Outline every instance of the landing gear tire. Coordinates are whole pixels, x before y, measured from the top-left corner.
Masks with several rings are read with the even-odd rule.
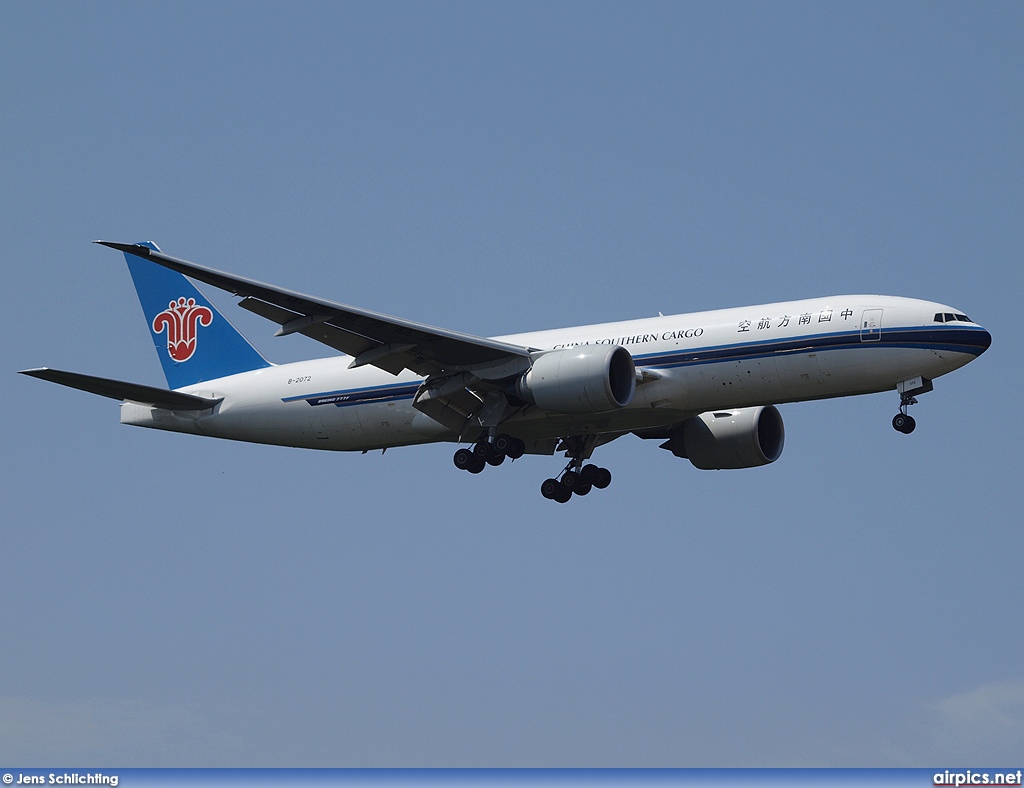
[[[458,469],[467,471],[474,474],[480,473],[485,468],[485,461],[478,458],[472,450],[464,448],[456,451],[453,457],[453,462]]]
[[[565,503],[569,501],[572,496],[572,491],[559,481],[550,477],[541,484],[541,493],[544,498],[561,503]]]
[[[501,434],[496,437],[493,444],[494,449],[513,460],[518,459],[524,455],[526,447],[524,442],[520,439],[506,434]]]
[[[557,494],[562,486],[560,482],[552,477],[544,481],[541,486],[541,493],[544,498],[551,500],[555,500]]]
[[[892,424],[894,429],[904,434],[909,434],[913,432],[916,427],[916,422],[914,418],[906,414],[900,413],[893,417]]]
[[[604,468],[591,464],[583,467],[580,475],[584,483],[587,483],[598,489],[605,489],[610,485],[612,477],[610,471]]]
[[[525,453],[526,446],[522,440],[503,433],[493,441],[482,438],[469,448],[463,448],[456,451],[453,457],[453,461],[457,468],[476,474],[481,472],[488,464],[495,467],[502,465],[506,458],[516,459]]]
[[[492,451],[491,444],[484,439],[473,445],[472,451],[473,455],[484,462]]]
[[[475,465],[477,461],[472,452],[468,449],[463,448],[456,451],[453,457],[453,461],[456,467],[462,470],[466,470]]]
[[[573,495],[587,495],[594,489],[603,489],[609,486],[611,482],[611,472],[604,468],[591,464],[585,466],[578,471],[566,470],[559,479],[548,479],[541,485],[541,492],[544,498],[565,503]]]

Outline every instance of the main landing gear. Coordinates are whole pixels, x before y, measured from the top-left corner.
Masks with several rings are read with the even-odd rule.
[[[522,440],[505,434],[499,435],[492,441],[482,438],[470,449],[464,448],[457,450],[452,458],[456,467],[474,474],[480,473],[488,464],[496,467],[502,464],[506,458],[514,460],[522,457],[525,452],[526,446]]]
[[[569,461],[558,479],[550,478],[544,481],[541,486],[541,493],[544,498],[561,503],[567,503],[573,495],[587,495],[593,489],[604,489],[610,485],[612,477],[610,470],[591,464],[583,465],[590,457],[598,441],[597,436],[572,436],[563,440],[559,449],[565,449]]]
[[[575,460],[566,467],[559,479],[550,478],[544,481],[541,486],[541,495],[547,499],[562,503],[568,502],[573,495],[587,495],[593,488],[604,489],[610,485],[612,476],[610,470],[591,464],[585,465],[577,471],[571,469],[576,464]]]
[[[612,477],[610,470],[591,464],[584,464],[598,442],[594,436],[574,436],[563,440],[559,450],[564,449],[570,460],[559,477],[546,479],[541,486],[541,493],[544,498],[562,503],[568,502],[573,495],[587,495],[593,489],[604,489],[610,485]],[[471,448],[461,448],[454,453],[453,460],[456,467],[474,474],[482,472],[487,465],[500,466],[506,458],[514,460],[523,456],[527,445],[520,439],[504,433],[491,438],[484,434]]]

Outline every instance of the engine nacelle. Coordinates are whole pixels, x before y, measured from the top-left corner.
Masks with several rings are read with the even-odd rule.
[[[670,449],[678,457],[688,458],[695,467],[706,470],[748,468],[768,464],[777,460],[783,450],[785,434],[782,417],[774,406],[751,407],[703,413],[689,420],[676,430],[664,447]]]
[[[547,411],[562,413],[581,414],[605,412],[625,407],[631,402],[636,386],[636,372],[632,357],[624,347],[613,345],[587,345],[552,351],[539,356],[534,360],[530,370],[517,381],[516,394],[521,398]]]

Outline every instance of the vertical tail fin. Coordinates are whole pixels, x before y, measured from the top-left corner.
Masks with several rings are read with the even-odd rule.
[[[233,374],[271,366],[260,354],[198,290],[185,276],[134,255],[124,254],[169,386],[174,389]],[[144,246],[160,251],[154,243],[145,241]]]

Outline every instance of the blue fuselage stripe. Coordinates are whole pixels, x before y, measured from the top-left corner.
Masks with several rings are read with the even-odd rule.
[[[304,400],[312,406],[331,404],[341,407],[370,402],[391,401],[413,398],[420,385],[418,381],[411,383],[401,383],[357,389],[343,390],[284,398],[282,402],[290,402]]]
[[[748,360],[783,355],[874,346],[889,348],[908,348],[942,350],[979,355],[989,346],[989,335],[984,329],[962,328],[950,329],[903,328],[885,330],[862,336],[859,332],[850,332],[804,336],[783,340],[771,340],[739,343],[708,348],[697,348],[634,356],[637,365],[663,368],[729,361]]]

